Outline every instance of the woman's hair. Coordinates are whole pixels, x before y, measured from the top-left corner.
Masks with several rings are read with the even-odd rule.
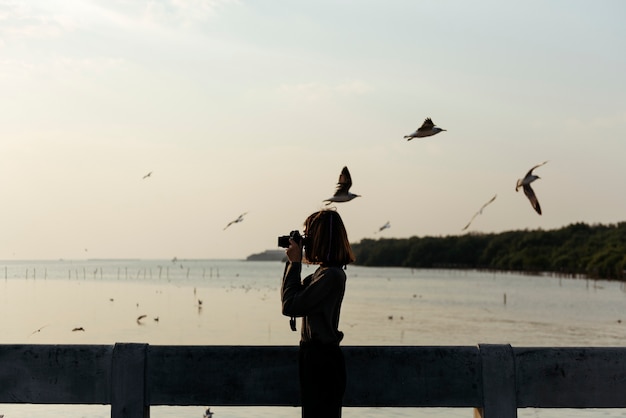
[[[346,265],[355,261],[355,257],[350,245],[345,227],[339,213],[331,209],[325,209],[312,214],[304,221],[304,229],[306,236],[304,248],[306,262],[313,264],[336,265]]]

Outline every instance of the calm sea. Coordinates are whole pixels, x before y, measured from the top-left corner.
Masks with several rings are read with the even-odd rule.
[[[140,342],[163,345],[297,345],[299,335],[289,330],[288,319],[281,315],[279,293],[283,264],[278,262],[257,262],[226,260],[91,260],[87,261],[0,261],[0,344],[113,344],[117,342]],[[344,345],[473,345],[480,343],[508,343],[514,346],[622,346],[626,332],[626,290],[620,282],[614,282],[476,271],[430,270],[349,266],[347,287],[340,327],[345,333]],[[0,404],[0,413],[6,417],[109,417],[109,406],[24,405]],[[346,418],[412,417],[472,417],[472,409],[430,408],[344,408]],[[240,417],[299,417],[300,409],[268,407],[240,408],[214,406],[215,418]],[[564,410],[520,409],[519,417],[626,417],[625,410]],[[152,407],[152,417],[202,417],[203,407]],[[313,272],[314,267],[304,267],[304,273]],[[140,323],[136,322],[139,315],[147,315]]]

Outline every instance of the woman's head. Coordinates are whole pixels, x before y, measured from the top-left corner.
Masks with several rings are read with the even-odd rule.
[[[307,262],[314,264],[337,265],[346,265],[355,261],[355,257],[352,251],[343,222],[339,214],[334,210],[330,209],[326,209],[314,213],[307,218],[304,223],[304,232],[306,236],[305,250],[305,258]]]

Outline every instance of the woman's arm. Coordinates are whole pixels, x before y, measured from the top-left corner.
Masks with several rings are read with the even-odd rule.
[[[293,263],[287,269],[286,274],[283,280],[282,293],[282,313],[287,316],[294,316],[299,317],[308,315],[322,311],[324,308],[324,302],[332,292],[337,291],[338,280],[333,274],[332,269],[323,269],[317,272],[315,280],[311,281],[313,275],[308,276],[303,282],[309,285],[302,284],[300,280],[301,274],[301,263]]]

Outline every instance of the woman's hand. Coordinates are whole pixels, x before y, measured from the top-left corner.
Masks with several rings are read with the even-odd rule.
[[[291,263],[296,262],[301,262],[302,260],[302,247],[300,247],[292,238],[288,241],[290,242],[290,246],[287,248],[285,252],[288,259]]]

